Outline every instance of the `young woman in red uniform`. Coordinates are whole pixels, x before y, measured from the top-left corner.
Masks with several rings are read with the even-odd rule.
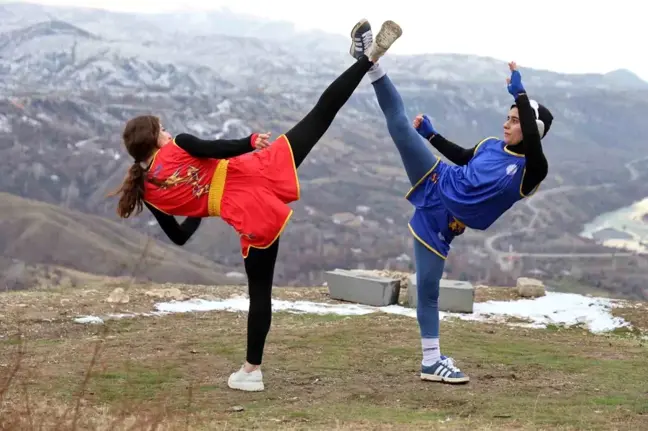
[[[203,140],[184,132],[172,138],[155,116],[139,116],[128,122],[123,133],[124,145],[134,161],[122,186],[116,193],[121,193],[117,212],[123,219],[140,212],[145,205],[154,215],[162,229],[175,244],[183,245],[198,228],[203,217],[220,217],[235,229],[240,236],[243,257],[248,280],[250,302],[248,318],[247,351],[246,361],[239,371],[232,374],[227,382],[230,388],[251,391],[263,391],[264,385],[260,368],[265,342],[271,323],[271,291],[280,235],[293,213],[288,204],[301,198],[297,169],[334,120],[336,115],[372,66],[402,34],[400,27],[392,21],[386,21],[373,42],[365,36],[370,29],[367,20],[360,20],[352,30],[351,53],[358,52],[357,60],[326,89],[313,109],[289,131],[269,144],[269,134],[255,134],[239,140]],[[188,217],[179,225],[174,216]]]

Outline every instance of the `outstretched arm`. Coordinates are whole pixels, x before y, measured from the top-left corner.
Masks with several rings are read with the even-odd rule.
[[[435,130],[428,116],[426,115],[418,115],[414,120],[413,124],[418,133],[445,157],[453,163],[457,165],[466,165],[473,157],[476,147],[470,148],[464,148],[446,139]]]
[[[462,147],[448,140],[439,134],[435,134],[428,138],[428,140],[434,148],[438,150],[441,154],[453,163],[460,166],[468,164],[472,158],[477,147],[467,148]]]
[[[541,136],[536,123],[536,117],[529,98],[521,82],[521,76],[514,61],[509,66],[511,73],[511,78],[507,79],[508,89],[510,93],[514,96],[520,120],[520,125],[523,137],[523,143],[526,162],[526,170],[523,179],[521,192],[525,195],[530,194],[546,177],[548,173],[548,162],[544,154],[541,143]]]
[[[535,120],[535,116],[528,97],[525,93],[520,93],[516,98],[516,103],[520,118],[520,125],[522,130],[524,147],[526,162],[526,171],[523,178],[522,187],[522,193],[526,195],[530,194],[546,177],[548,173],[548,162],[544,154],[541,143],[541,138]]]
[[[191,155],[195,157],[206,158],[226,159],[238,156],[256,150],[254,149],[263,148],[269,145],[268,140],[270,134],[253,134],[245,138],[228,140],[229,139],[208,140],[204,140],[187,133],[183,133],[175,136],[175,143]]]
[[[187,242],[198,228],[202,220],[201,218],[193,217],[188,217],[179,225],[174,216],[164,213],[151,205],[147,202],[145,202],[146,207],[149,209],[156,219],[159,225],[171,241],[177,245],[182,246]]]

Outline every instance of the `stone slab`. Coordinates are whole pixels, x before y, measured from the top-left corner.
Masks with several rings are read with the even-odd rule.
[[[439,307],[440,311],[458,313],[472,313],[474,308],[474,302],[475,290],[472,283],[458,280],[440,279]],[[409,307],[416,308],[417,300],[417,295],[416,274],[412,274],[409,279],[409,285],[407,294]]]
[[[523,298],[534,298],[541,297],[546,295],[546,291],[543,281],[532,278],[524,277],[518,277],[516,285],[516,290],[519,296]]]
[[[325,272],[325,279],[327,283],[329,294],[332,299],[379,307],[397,304],[401,285],[400,280],[394,278],[390,278],[362,273],[357,273],[352,270],[337,269]]]

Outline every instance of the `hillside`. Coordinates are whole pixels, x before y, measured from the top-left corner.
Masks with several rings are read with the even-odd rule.
[[[0,157],[8,162],[0,165],[0,190],[114,220],[114,202],[104,195],[119,184],[130,162],[120,143],[120,133],[127,118],[142,113],[157,112],[172,133],[187,131],[203,137],[240,137],[259,130],[270,130],[275,136],[287,130],[311,108],[330,81],[350,64],[347,42],[334,35],[315,34],[297,38],[293,27],[273,23],[244,25],[250,18],[228,14],[147,15],[119,14],[89,9],[58,8],[24,4],[0,5]],[[636,160],[645,148],[648,85],[623,69],[606,75],[588,74],[568,75],[542,70],[522,69],[526,88],[551,108],[557,120],[544,144],[551,171],[538,196],[519,204],[487,232],[467,232],[454,243],[447,270],[450,276],[494,284],[507,284],[521,274],[534,274],[573,290],[596,282],[597,286],[618,296],[646,298],[642,281],[648,274],[648,258],[604,247],[579,236],[582,225],[598,215],[644,198],[648,159]],[[406,225],[412,210],[402,197],[409,187],[370,86],[363,82],[301,169],[303,200],[294,205],[295,215],[283,238],[276,280],[281,285],[321,285],[322,271],[334,267],[375,267],[411,270],[411,240]],[[427,111],[443,134],[468,148],[486,135],[498,135],[511,99],[502,83],[507,72],[506,63],[491,58],[449,55],[387,56],[384,62],[406,101],[409,116]],[[237,236],[223,222],[210,220],[184,249],[211,262],[242,272]],[[169,244],[148,213],[126,223],[132,228]],[[194,24],[182,27],[177,24],[182,18]],[[38,252],[28,262],[37,263]],[[273,37],[256,38],[262,32]]]
[[[127,226],[99,217],[63,208],[59,206],[22,198],[5,193],[0,193],[0,255],[4,257],[1,266],[4,280],[9,270],[12,285],[18,288],[33,281],[32,277],[56,277],[57,270],[48,271],[43,266],[61,266],[103,275],[134,275],[138,278],[152,280],[197,283],[224,282],[228,281],[223,268],[199,256],[190,253],[178,247],[157,242]],[[22,262],[41,264],[38,270],[31,265],[19,264]],[[7,256],[19,261],[13,263]]]
[[[422,383],[418,378],[420,343],[413,310],[398,306],[377,310],[329,300],[325,289],[275,289],[273,327],[269,335],[264,366],[266,392],[249,394],[228,390],[226,377],[239,366],[244,354],[246,301],[238,287],[138,284],[133,286],[119,280],[88,276],[75,288],[57,288],[0,294],[0,428],[28,430],[31,425],[68,430],[75,421],[79,429],[149,429],[157,424],[157,429],[384,429],[521,430],[544,429],[644,429],[648,423],[644,383],[648,377],[647,349],[642,338],[648,328],[646,303],[612,302],[596,298],[583,299],[581,308],[571,310],[562,306],[542,317],[539,307],[552,299],[519,301],[508,288],[478,288],[474,315],[446,316],[442,324],[442,352],[453,357],[472,380],[468,385],[456,387]],[[507,310],[530,310],[528,317],[496,314],[508,303]],[[108,302],[116,287],[126,290],[118,302]],[[538,328],[528,327],[533,322],[546,322]],[[605,327],[596,325],[597,312]]]

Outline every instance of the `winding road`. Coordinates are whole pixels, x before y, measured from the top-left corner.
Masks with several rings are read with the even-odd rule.
[[[487,251],[497,259],[498,263],[502,265],[507,258],[514,257],[531,257],[555,259],[574,258],[607,258],[627,256],[631,256],[636,254],[632,252],[592,253],[526,253],[502,251],[495,248],[494,243],[503,238],[517,234],[527,232],[533,232],[538,218],[542,210],[537,207],[538,203],[548,196],[567,192],[575,189],[584,190],[594,190],[613,186],[618,183],[605,183],[600,185],[588,186],[561,186],[551,189],[539,191],[530,199],[523,202],[533,213],[527,226],[517,230],[497,233],[487,238],[484,245]],[[634,166],[637,162],[648,161],[648,156],[631,161],[623,166],[629,171],[630,181],[635,181],[640,178],[641,174]]]

